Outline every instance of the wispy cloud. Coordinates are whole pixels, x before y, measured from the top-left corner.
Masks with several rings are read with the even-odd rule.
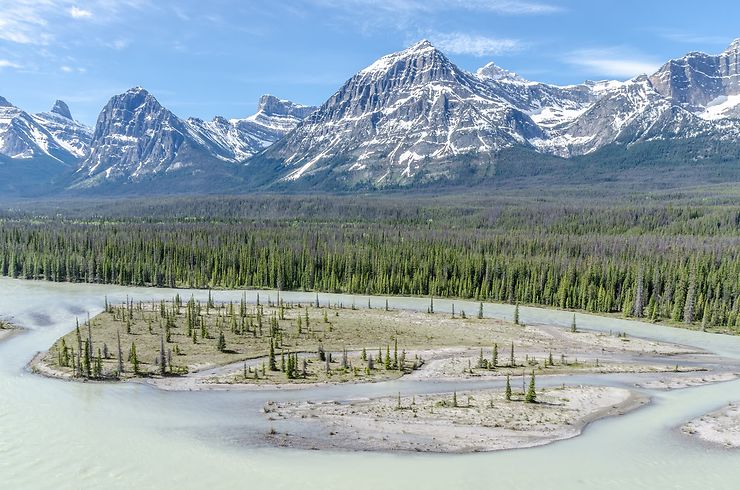
[[[613,77],[628,78],[643,74],[653,73],[660,66],[659,62],[643,55],[632,53],[623,48],[600,48],[576,50],[567,54],[564,61],[579,68],[582,72],[603,77]]]
[[[366,31],[386,30],[390,27],[399,30],[418,28],[424,24],[428,24],[430,19],[443,15],[458,13],[465,14],[482,13],[512,16],[541,15],[555,14],[563,10],[556,5],[539,1],[493,0],[303,0],[302,6],[307,9],[320,8],[324,9],[342,23],[350,23]]]
[[[447,10],[485,11],[511,15],[536,15],[556,13],[562,11],[561,7],[549,3],[530,1],[504,0],[306,0],[310,3],[321,6],[349,10],[371,8],[378,11],[402,13],[442,11]]]
[[[85,73],[88,71],[84,68],[80,67],[73,67],[68,65],[64,65],[60,67],[60,70],[66,73],[75,73],[73,72],[81,73]]]
[[[118,14],[124,9],[139,8],[148,4],[149,0],[87,0],[84,8],[79,7],[76,1],[72,0],[0,0],[0,40],[19,44],[38,45],[44,46],[52,44],[55,39],[69,27],[64,22],[71,17],[75,19],[83,19],[100,23],[106,23],[116,19]]]
[[[515,39],[497,38],[479,35],[472,35],[464,33],[433,33],[428,36],[435,46],[448,53],[453,54],[464,54],[482,57],[483,56],[499,55],[519,51],[522,47],[522,43]]]
[[[108,47],[115,50],[122,50],[128,47],[131,43],[128,39],[119,38],[112,41],[113,42],[106,43],[104,44]]]
[[[17,69],[22,68],[22,66],[16,63],[6,59],[0,59],[0,69],[5,68],[12,68]]]
[[[732,38],[724,36],[714,35],[709,35],[672,31],[660,31],[658,35],[664,39],[678,43],[690,44],[694,45],[699,44],[710,44],[726,46],[732,42]]]
[[[83,9],[76,6],[72,6],[68,11],[70,16],[76,19],[84,19],[91,18],[93,15],[90,10]]]

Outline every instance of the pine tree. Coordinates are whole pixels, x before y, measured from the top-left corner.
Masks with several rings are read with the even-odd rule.
[[[505,399],[509,402],[512,398],[512,390],[510,381],[510,377],[507,373],[506,379],[505,394]]]
[[[635,292],[633,308],[632,315],[637,318],[642,318],[643,314],[644,307],[643,286],[643,271],[640,267],[637,277],[635,285]]]
[[[84,344],[83,367],[86,378],[90,378],[92,374],[91,369],[91,361],[88,340],[85,340]]]
[[[160,346],[159,361],[160,375],[165,377],[166,371],[166,355],[164,347],[164,338],[160,336]]]
[[[497,343],[494,343],[492,354],[492,363],[491,361],[492,368],[496,368],[497,367],[498,359],[498,348]]]
[[[483,319],[483,303],[481,302],[480,301],[479,306],[477,318],[479,319]]]
[[[98,349],[98,353],[95,362],[94,377],[98,378],[102,377],[102,354],[100,349]]]
[[[118,351],[117,360],[118,361],[117,376],[120,377],[124,371],[123,356],[120,337],[120,333],[121,332],[117,331],[117,347]]]
[[[269,361],[268,360],[269,366],[269,370],[272,371],[278,371],[277,366],[275,352],[275,348],[273,339],[271,336],[270,340]]]
[[[518,302],[515,306],[514,315],[513,320],[516,325],[519,325],[520,323],[519,310],[519,305]]]
[[[139,374],[139,363],[137,355],[135,343],[132,343],[131,347],[130,356],[130,361],[132,365],[132,369],[135,376]]]
[[[683,319],[684,323],[691,324],[694,320],[694,306],[695,285],[696,281],[695,274],[695,266],[692,266],[692,271],[690,276],[689,283],[687,290],[686,297],[684,305],[684,314]]]
[[[225,336],[222,330],[220,332],[217,344],[217,350],[220,352],[224,352],[226,349],[226,343]]]
[[[525,398],[525,403],[535,403],[536,401],[535,377],[534,371],[532,371],[529,386]]]
[[[514,345],[512,341],[510,351],[510,359],[509,363],[510,367],[514,367],[516,366],[515,362],[514,349]]]

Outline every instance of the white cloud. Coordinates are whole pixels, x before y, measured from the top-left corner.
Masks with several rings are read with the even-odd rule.
[[[72,6],[68,11],[70,16],[76,19],[80,19],[91,18],[93,13],[89,10],[82,9],[76,6]]]
[[[379,11],[401,13],[459,10],[472,11],[485,11],[511,15],[526,15],[549,14],[561,11],[560,7],[547,3],[532,1],[504,0],[308,0],[308,3],[321,6],[349,10],[367,9],[368,8]]]
[[[118,20],[120,12],[127,9],[140,8],[149,4],[150,0],[86,0],[84,9],[77,6],[77,0],[0,0],[0,40],[8,41],[13,43],[45,46],[50,45],[63,33],[67,31],[69,26],[65,22],[71,17],[77,19],[85,19],[101,24],[109,23]],[[91,14],[94,10],[96,15]]]
[[[22,67],[18,64],[6,59],[0,59],[0,69],[5,68],[13,68],[17,69]]]
[[[113,49],[118,50],[122,50],[129,46],[130,45],[130,41],[126,39],[117,39],[112,42],[107,44],[107,46]]]
[[[60,69],[64,72],[69,73],[73,71],[74,71],[72,67],[66,66],[61,66]]]
[[[585,49],[573,51],[566,56],[565,61],[572,65],[580,67],[583,72],[598,76],[629,78],[639,75],[654,73],[659,67],[661,63],[647,57],[630,53],[621,48],[604,48],[602,49]]]
[[[478,35],[471,35],[464,33],[438,33],[429,35],[430,40],[441,50],[451,54],[466,54],[476,56],[487,56],[504,54],[520,50],[522,46],[518,40],[496,38]]]
[[[545,15],[560,12],[561,8],[555,5],[538,1],[496,0],[302,0],[305,8],[321,8],[329,10],[328,14],[343,24],[351,23],[367,31],[386,30],[390,28],[401,30],[418,29],[421,25],[426,24],[435,17],[455,13],[469,14],[482,13],[505,15]]]
[[[731,37],[715,35],[706,35],[674,31],[659,31],[659,36],[663,38],[674,42],[690,44],[694,45],[699,44],[729,45],[732,41]]]

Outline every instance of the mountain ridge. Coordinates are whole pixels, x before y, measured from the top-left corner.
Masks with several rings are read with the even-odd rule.
[[[241,118],[179,118],[141,86],[112,97],[100,113],[94,129],[76,122],[67,104],[58,99],[48,113],[28,114],[0,96],[0,153],[7,162],[25,161],[30,175],[34,161],[42,160],[54,170],[50,174],[65,174],[63,188],[73,192],[116,192],[116,186],[157,190],[157,180],[183,192],[204,192],[203,186],[240,190],[315,187],[326,189],[387,188],[473,180],[501,178],[503,168],[511,169],[510,155],[526,155],[527,160],[547,163],[522,166],[532,172],[557,172],[570,159],[593,158],[635,145],[662,150],[636,152],[654,159],[669,158],[679,165],[687,165],[730,158],[740,138],[740,39],[736,39],[720,54],[691,53],[668,61],[655,72],[624,81],[591,81],[563,86],[528,80],[490,61],[473,72],[461,69],[427,39],[380,58],[354,74],[319,107],[301,105],[269,95],[261,96],[255,114]],[[683,156],[662,146],[664,140],[687,148]]]

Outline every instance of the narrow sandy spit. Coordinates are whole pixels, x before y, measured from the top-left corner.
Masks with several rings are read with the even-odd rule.
[[[734,402],[721,409],[702,416],[692,420],[685,424],[681,428],[682,432],[691,436],[710,443],[730,448],[740,448],[740,402]]]
[[[406,451],[452,453],[482,452],[539,446],[579,435],[588,423],[605,417],[624,414],[649,402],[647,397],[623,388],[584,386],[566,386],[540,391],[536,403],[525,403],[520,395],[508,402],[500,390],[474,390],[452,393],[357,400],[345,403],[329,402],[314,403],[304,402],[268,403],[264,409],[274,428],[266,437],[273,443],[282,446],[309,449],[331,449],[373,451]]]

